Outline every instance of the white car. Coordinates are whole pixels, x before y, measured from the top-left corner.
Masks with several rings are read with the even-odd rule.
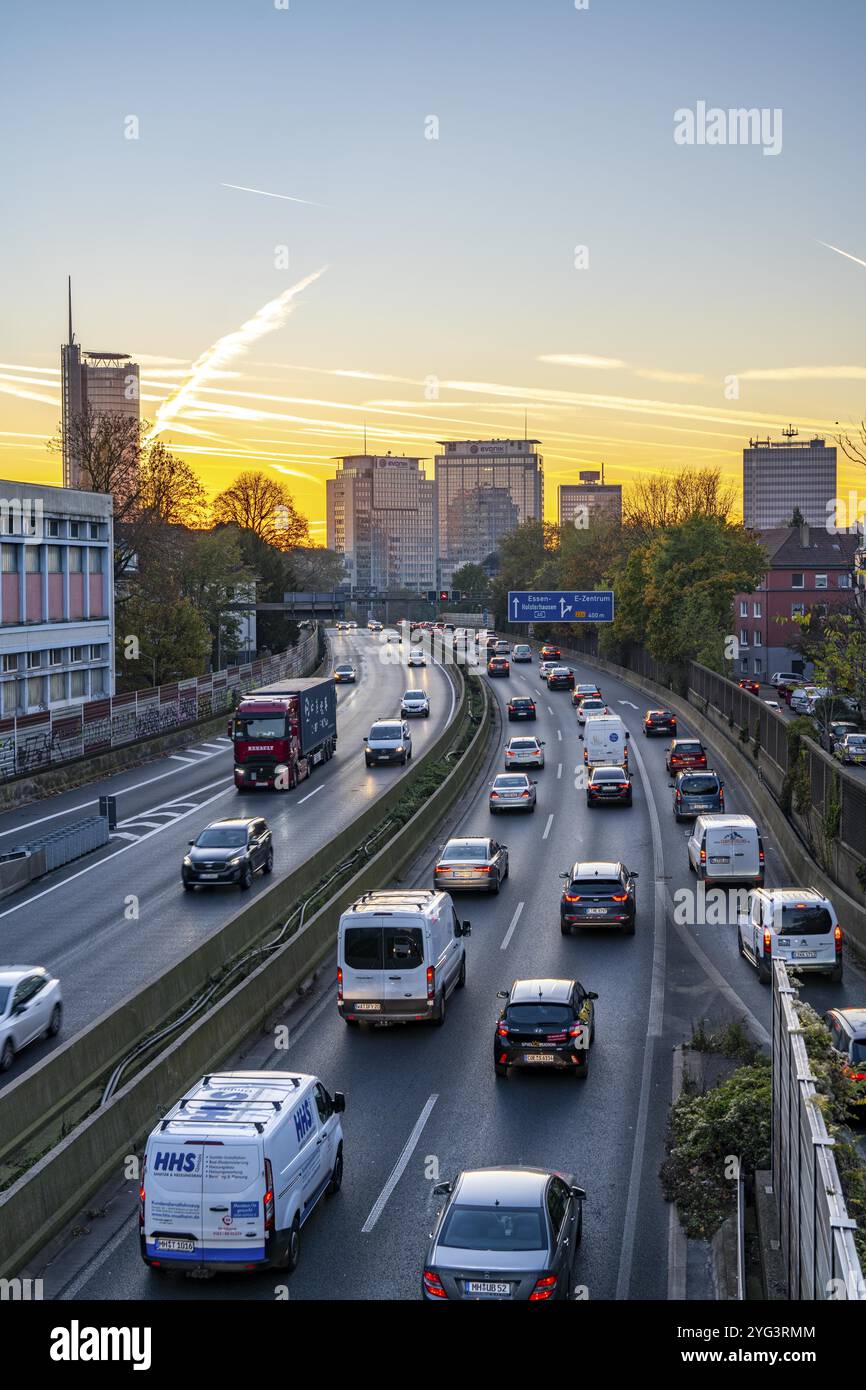
[[[795,673],[787,672],[776,672],[771,675],[769,683],[773,688],[783,685],[794,686],[802,681],[802,676]]]
[[[779,711],[782,708],[777,700],[769,699],[764,699],[762,702],[771,709]]]
[[[609,709],[603,700],[597,697],[583,697],[577,707],[577,720],[579,724],[585,725],[588,715],[593,714],[611,713]]]
[[[0,967],[0,1072],[7,1071],[13,1062],[15,1055],[30,1043],[43,1036],[56,1036],[62,1024],[62,997],[59,981],[42,967],[15,965]]]
[[[551,671],[555,669],[560,663],[556,661],[542,661],[539,666],[539,678],[546,683],[548,677]]]
[[[423,652],[419,650],[414,650],[409,652],[406,663],[408,667],[426,667],[427,663],[426,658]]]
[[[404,692],[401,703],[401,713],[405,718],[416,716],[429,717],[430,711],[429,699],[426,691],[419,689],[409,689]]]
[[[545,763],[544,742],[533,736],[515,736],[509,739],[505,749],[505,769],[511,771],[518,767],[529,766],[543,769]]]

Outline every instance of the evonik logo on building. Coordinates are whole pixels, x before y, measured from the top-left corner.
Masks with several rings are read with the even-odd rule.
[[[151,1348],[152,1330],[148,1327],[108,1327],[82,1326],[75,1318],[68,1327],[57,1326],[51,1330],[50,1359],[59,1362],[131,1362],[134,1370],[149,1370],[151,1366]]]

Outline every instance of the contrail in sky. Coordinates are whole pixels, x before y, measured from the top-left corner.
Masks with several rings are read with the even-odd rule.
[[[320,203],[291,196],[264,190],[222,182],[220,186],[240,191],[244,191],[279,199],[291,201],[311,206],[324,207],[328,206]]]
[[[146,438],[151,439],[168,426],[195,394],[196,390],[211,380],[216,372],[240,355],[249,351],[260,338],[279,328],[293,311],[295,299],[322,275],[327,267],[322,267],[293,285],[276,298],[268,302],[238,329],[220,338],[200,355],[192,365],[189,376],[157,409],[153,427]]]
[[[847,258],[862,266],[866,267],[866,261],[863,260],[831,244],[819,241],[820,244],[842,256]]]

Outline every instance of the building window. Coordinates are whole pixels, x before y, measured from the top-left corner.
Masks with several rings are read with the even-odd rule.
[[[63,653],[62,649],[50,649],[49,660],[49,664],[53,666],[62,665],[63,661]]]
[[[850,574],[846,573],[839,573],[837,577],[837,584],[840,589],[850,589],[852,586],[852,578]]]
[[[45,523],[46,535],[50,538],[57,538],[60,534],[59,521],[55,519],[50,519]]]
[[[27,699],[27,705],[41,704],[43,696],[43,682],[41,677],[31,677],[26,681]]]
[[[80,534],[80,523],[77,521],[70,521],[69,526],[69,535],[71,538],[78,539]]]
[[[66,699],[66,675],[61,673],[51,675],[49,679],[50,695],[50,699],[52,702]]]
[[[58,545],[50,545],[46,547],[47,557],[47,569],[48,573],[59,573],[61,570],[61,547]]]
[[[816,574],[815,579],[815,588],[819,590],[827,589],[828,585],[828,578],[827,574]]]
[[[11,654],[7,653],[3,655],[3,672],[17,672],[19,659],[18,654]]]
[[[91,522],[89,528],[90,538],[94,540],[99,539],[99,534],[100,530],[99,523]]]
[[[81,662],[84,658],[84,649],[80,646],[75,646],[70,649],[70,662]]]
[[[104,553],[102,549],[92,548],[89,552],[89,572],[92,574],[102,574],[104,566]]]
[[[106,668],[95,668],[91,676],[91,695],[103,695],[107,693],[106,684],[107,686],[107,673]]]
[[[756,647],[762,647],[762,637],[761,633],[757,628],[753,632],[753,645]]]
[[[748,648],[749,642],[748,631],[745,627],[740,630],[740,645]]]
[[[36,573],[41,572],[41,548],[34,545],[25,545],[24,549],[25,569],[25,573]]]
[[[103,658],[104,653],[102,644],[95,644],[90,646],[90,660],[95,661]]]
[[[5,543],[2,546],[2,573],[16,573],[18,568],[17,561],[17,547],[11,544]]]
[[[17,707],[17,694],[15,681],[10,681],[3,684],[2,691],[2,705],[4,714],[9,714],[14,713]]]
[[[801,617],[805,615],[805,603],[792,603],[791,608],[791,614],[792,618]]]
[[[748,605],[747,601],[741,599],[740,606],[740,617],[748,617]]]
[[[27,666],[31,669],[41,667],[41,652],[29,652],[27,655]]]
[[[70,573],[78,573],[82,572],[83,566],[83,551],[81,547],[69,547],[67,552],[68,558],[68,568]]]
[[[754,663],[754,672],[756,675],[761,673],[763,669],[763,662],[761,658],[755,658]]]
[[[72,698],[84,696],[85,693],[86,673],[82,671],[71,673],[70,684],[70,695]]]
[[[748,674],[749,670],[749,662],[747,657],[743,657],[741,661],[741,669],[744,673]]]
[[[760,602],[753,602],[753,617],[760,619],[762,616],[762,606]]]
[[[800,589],[804,588],[804,576],[803,572],[792,573],[791,584],[791,589]]]

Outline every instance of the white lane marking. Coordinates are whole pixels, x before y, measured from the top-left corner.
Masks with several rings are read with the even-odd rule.
[[[627,705],[634,709],[638,709],[638,706],[632,702],[628,700],[618,700],[617,702],[621,705]]]
[[[522,900],[517,907],[505,936],[502,941],[500,949],[505,950],[509,943],[517,925],[523,910],[525,904]]]
[[[0,911],[0,919],[24,908],[30,907],[33,903],[53,892],[63,888],[76,879],[105,865],[120,855],[141,844],[153,836],[174,825],[187,816],[195,813],[220,798],[234,791],[234,782],[228,786],[202,802],[191,811],[187,812],[168,823],[161,823],[156,828],[137,838],[133,843],[125,845],[111,854],[94,863],[89,865],[57,883],[7,909]]]
[[[133,1212],[102,1248],[84,1266],[73,1280],[59,1295],[60,1301],[69,1301],[75,1299],[80,1291],[100,1268],[131,1235],[136,1221],[137,1212]]]
[[[221,745],[213,743],[203,743],[201,747],[209,749],[214,749],[219,752],[224,751]]]
[[[557,736],[559,741],[562,741],[562,733],[560,729],[557,729]]]
[[[321,784],[303,797],[297,802],[298,806],[302,804],[320,791],[324,789],[324,784]]]
[[[123,831],[115,831],[110,834],[110,840],[120,838],[129,841],[137,841],[140,837],[134,833]]]
[[[552,812],[548,818],[544,831],[541,838],[545,841],[548,837],[554,820],[554,815]]]
[[[152,829],[157,826],[164,828],[173,821],[166,821],[148,820],[138,817],[133,817],[128,820],[123,821],[121,824],[125,826],[143,826],[148,829]]]
[[[187,751],[190,756],[199,761],[208,760],[214,753],[206,751],[204,748],[192,748]]]
[[[559,762],[557,769],[557,780],[561,779],[562,775],[563,764]]]
[[[170,760],[177,761],[186,765],[189,765],[195,761],[195,759],[175,754],[170,756],[169,754]]]
[[[161,814],[176,816],[178,810],[181,805],[191,807],[195,809],[202,803],[189,797],[183,797],[146,809],[141,813],[124,818],[118,822],[118,826],[122,828],[134,824],[147,823],[146,818]],[[214,788],[226,785],[222,778],[200,788],[200,792],[206,792]]]
[[[547,708],[549,712],[552,716],[554,712],[552,707],[548,704]]]
[[[644,790],[651,826],[655,886],[653,954],[650,997],[642,1067],[638,1111],[635,1124],[634,1139],[615,1297],[628,1299],[631,1280],[642,1174],[644,1169],[653,1056],[653,1040],[662,1034],[666,957],[666,902],[664,884],[664,853],[659,818],[652,785],[642,755],[635,744],[632,748]]]
[[[373,1230],[385,1206],[404,1171],[416,1147],[431,1112],[438,1098],[438,1094],[434,1093],[428,1099],[391,1173],[362,1228],[362,1233],[368,1233]]]

